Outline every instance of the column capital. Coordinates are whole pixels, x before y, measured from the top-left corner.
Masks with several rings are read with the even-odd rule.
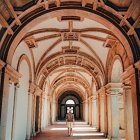
[[[0,70],[5,66],[5,62],[3,62],[0,58]]]
[[[19,78],[23,77],[22,76],[22,75],[8,64],[6,64],[5,70],[5,74],[6,72],[9,76],[9,81],[10,83],[13,82],[16,84],[17,83],[19,83]]]
[[[105,92],[105,90],[106,90],[104,86],[100,88],[97,92],[99,94],[103,92]]]
[[[122,84],[123,83],[108,83],[105,87],[107,95],[115,95],[122,94],[123,93]]]
[[[41,89],[37,86],[36,85],[35,91],[35,95],[41,96],[41,95],[43,91],[42,89]]]
[[[102,87],[97,91],[100,97],[100,98],[104,99],[106,95],[106,88],[104,86]]]
[[[92,101],[97,100],[97,95],[92,95],[91,98]]]

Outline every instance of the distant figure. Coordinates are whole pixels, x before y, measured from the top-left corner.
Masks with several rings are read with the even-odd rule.
[[[68,129],[68,136],[71,136],[72,132],[72,127],[74,123],[74,114],[72,114],[71,109],[67,115],[66,113],[66,122]]]

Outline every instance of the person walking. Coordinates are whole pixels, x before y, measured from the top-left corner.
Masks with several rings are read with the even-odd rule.
[[[71,136],[72,132],[72,128],[75,120],[74,117],[74,115],[71,111],[70,109],[68,114],[66,114],[66,122],[68,129],[68,136]]]

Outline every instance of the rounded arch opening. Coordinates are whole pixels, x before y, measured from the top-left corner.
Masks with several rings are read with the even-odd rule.
[[[67,113],[71,110],[72,113],[74,114],[75,120],[82,120],[82,99],[77,92],[73,91],[69,91],[71,90],[63,92],[62,96],[61,94],[60,97],[58,99],[58,120],[65,120],[66,116]]]
[[[121,61],[119,59],[115,59],[114,63],[113,64],[111,76],[111,82],[114,83],[121,83],[121,75],[123,72],[123,67]]]

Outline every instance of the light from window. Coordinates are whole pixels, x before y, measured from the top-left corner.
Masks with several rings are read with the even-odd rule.
[[[73,100],[68,100],[67,99],[66,104],[75,104]]]

